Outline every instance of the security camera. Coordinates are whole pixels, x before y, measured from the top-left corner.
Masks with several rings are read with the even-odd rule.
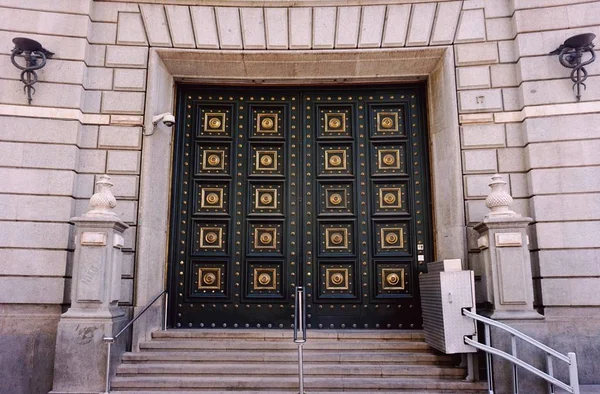
[[[156,127],[159,121],[162,121],[163,124],[168,127],[172,127],[175,123],[175,118],[173,114],[171,113],[162,113],[164,114],[157,115],[153,117],[152,122],[155,127]]]

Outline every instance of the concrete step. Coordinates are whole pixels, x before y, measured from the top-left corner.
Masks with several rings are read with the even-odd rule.
[[[280,389],[276,391],[237,390],[194,390],[190,391],[186,390],[139,390],[115,391],[111,390],[111,394],[197,394],[229,394],[233,393],[238,394],[284,394],[288,393],[298,394],[298,388],[294,389]],[[409,389],[377,390],[376,389],[367,391],[361,390],[355,390],[348,388],[339,390],[319,391],[311,390],[305,394],[333,394],[338,393],[369,394],[375,393],[384,394],[395,394],[399,393],[406,394],[421,394],[428,393],[432,394],[436,393],[451,394],[461,394],[470,393],[487,394],[486,389],[478,386],[472,389],[462,390],[457,391],[453,390],[425,390],[420,389],[417,391]]]
[[[187,362],[192,363],[217,362],[286,362],[293,363],[297,362],[297,351],[258,352],[254,351],[240,351],[236,352],[222,351],[189,352],[173,351],[145,351],[127,353],[123,354],[123,362],[132,363],[146,363],[159,362],[164,363],[168,362],[177,363]],[[308,351],[304,353],[304,362],[317,363],[342,363],[346,364],[357,363],[373,363],[431,365],[449,365],[452,361],[452,357],[448,355],[422,352],[388,352],[368,353],[356,351],[332,352],[316,352]]]
[[[153,364],[123,364],[119,366],[117,372],[119,376],[146,375],[160,376],[185,375],[191,376],[202,375],[214,376],[225,375],[234,379],[238,376],[250,376],[254,375],[269,376],[284,376],[288,375],[297,376],[298,372],[297,364],[291,363],[223,363],[201,364],[172,364],[157,363]],[[314,375],[341,376],[369,376],[374,377],[411,376],[434,377],[448,377],[463,378],[464,370],[460,368],[429,366],[399,365],[385,365],[360,364],[356,363],[351,365],[343,364],[305,364],[304,371],[306,376]]]
[[[140,344],[140,350],[171,350],[176,349],[180,351],[195,351],[220,350],[236,351],[243,350],[250,350],[262,352],[288,350],[296,350],[296,345],[290,341],[274,341],[266,340],[258,341],[235,339],[237,340],[154,340]],[[304,346],[304,350],[321,351],[325,351],[334,350],[338,351],[357,350],[364,350],[389,352],[408,351],[420,351],[427,352],[431,351],[430,347],[424,342],[420,341],[391,341],[360,340],[352,339],[354,340],[334,341],[308,341]]]
[[[176,390],[181,393],[178,389],[191,391],[195,389],[202,390],[219,390],[223,391],[254,390],[258,392],[290,390],[297,388],[298,382],[298,377],[249,377],[245,376],[241,377],[222,376],[214,377],[180,376],[141,377],[137,376],[129,377],[118,377],[113,380],[111,385],[112,389],[117,391],[122,390]],[[393,390],[398,393],[402,390],[411,390],[417,392],[437,392],[444,391],[480,392],[485,388],[485,384],[446,379],[393,377],[380,377],[376,378],[359,376],[329,377],[309,377],[305,377],[305,390],[311,392],[318,390],[351,390],[372,392],[380,390]]]
[[[151,341],[140,344],[140,351],[123,354],[123,363],[117,369],[117,376],[112,382],[112,393],[146,394],[157,393],[200,394],[204,393],[271,394],[298,393],[297,346],[293,343],[291,330],[216,330],[172,330],[153,333]],[[304,345],[305,375],[305,388],[309,394],[343,393],[441,393],[452,394],[485,392],[485,384],[461,381],[465,374],[464,368],[453,367],[453,357],[434,351],[424,341],[422,331],[393,330],[382,331],[351,330],[347,331],[317,330],[308,332],[308,342]]]
[[[161,339],[167,338],[172,339],[238,339],[242,338],[245,340],[292,340],[293,336],[293,330],[267,330],[245,329],[235,330],[205,329],[201,330],[193,329],[179,329],[177,330],[156,331],[152,333],[152,338]],[[390,330],[388,331],[376,330],[307,330],[307,340],[352,340],[352,339],[385,341],[389,340],[420,341],[424,340],[424,333],[420,330]]]

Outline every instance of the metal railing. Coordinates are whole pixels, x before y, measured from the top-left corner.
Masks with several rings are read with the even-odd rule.
[[[141,311],[130,321],[115,335],[111,337],[105,336],[103,338],[103,342],[107,344],[106,372],[105,390],[104,394],[109,394],[110,390],[110,374],[111,354],[111,350],[112,346],[119,337],[157,301],[160,297],[165,296],[164,303],[164,314],[163,325],[162,329],[166,331],[167,318],[167,314],[168,294],[167,290],[164,290],[160,293],[146,305],[142,311]]]
[[[576,354],[572,351],[565,355],[545,345],[509,326],[500,322],[482,316],[463,308],[462,314],[484,324],[485,328],[485,344],[482,344],[476,340],[465,336],[464,339],[465,343],[485,352],[486,356],[488,388],[488,394],[494,394],[492,362],[492,355],[498,356],[512,363],[513,393],[519,394],[518,379],[518,366],[532,373],[545,380],[548,384],[548,393],[555,394],[555,386],[561,388],[569,393],[580,394],[579,386]],[[517,351],[517,337],[546,353],[546,361],[547,373],[537,368],[518,358]],[[508,332],[511,336],[511,355],[499,349],[492,347],[490,328],[492,326]],[[569,376],[569,385],[563,382],[554,377],[553,357],[568,364]]]
[[[295,289],[295,302],[294,309],[295,307],[294,320],[294,343],[296,343],[298,347],[298,364],[299,386],[299,393],[304,394],[303,354],[303,346],[306,341],[306,332],[305,309],[305,295],[303,287],[300,286]]]

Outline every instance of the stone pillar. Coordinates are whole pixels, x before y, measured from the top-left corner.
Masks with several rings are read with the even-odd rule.
[[[127,318],[119,305],[122,262],[123,233],[128,226],[117,216],[113,209],[116,205],[116,200],[111,191],[112,184],[108,175],[102,175],[97,182],[97,191],[90,200],[91,210],[82,216],[70,219],[75,225],[75,251],[74,255],[71,291],[71,307],[62,315],[58,326],[54,372],[53,393],[97,393],[105,391],[107,346],[103,341],[104,336],[113,336],[126,324]]]
[[[543,318],[533,307],[533,287],[530,254],[528,248],[528,237],[526,231],[532,219],[516,213],[509,209],[513,199],[506,190],[506,184],[501,175],[497,174],[492,177],[490,185],[492,190],[486,200],[486,206],[492,211],[474,228],[479,232],[478,245],[481,251],[484,268],[484,273],[482,280],[485,289],[486,301],[490,307],[489,314],[492,319],[539,319]]]

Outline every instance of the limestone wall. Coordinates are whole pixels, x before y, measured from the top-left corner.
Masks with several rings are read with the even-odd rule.
[[[134,304],[136,233],[149,47],[213,50],[334,50],[446,46],[454,46],[457,88],[456,103],[459,113],[464,199],[470,266],[481,276],[476,237],[470,228],[486,214],[484,203],[491,174],[501,172],[509,182],[517,212],[534,217],[531,238],[538,303],[546,308],[599,306],[600,245],[600,59],[588,67],[590,75],[581,103],[576,104],[567,71],[550,52],[572,35],[588,31],[600,35],[600,0],[537,0],[391,1],[322,1],[317,8],[315,2],[213,1],[177,0],[128,2],[80,0],[0,0],[0,227],[0,304],[21,305],[5,309],[5,316],[26,314],[28,305],[55,307],[68,302],[72,242],[69,218],[85,212],[97,174],[111,174],[120,215],[128,224],[122,285],[122,305]],[[32,106],[28,106],[17,69],[10,64],[11,39],[16,36],[32,37],[57,54],[40,73]],[[249,7],[265,4],[281,7]],[[286,8],[292,3],[306,6]]]

